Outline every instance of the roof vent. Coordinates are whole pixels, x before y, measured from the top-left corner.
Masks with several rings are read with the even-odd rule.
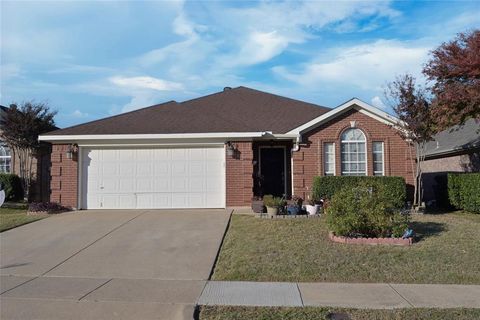
[[[233,88],[226,86],[228,87],[224,87],[223,91],[227,91],[232,89]]]

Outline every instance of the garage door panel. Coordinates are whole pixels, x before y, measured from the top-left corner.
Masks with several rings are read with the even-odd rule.
[[[185,162],[179,162],[181,161],[172,163],[172,175],[174,176],[183,175],[181,176],[187,175],[188,171],[187,170],[187,163]]]
[[[90,149],[82,150],[82,173],[85,194],[81,197],[85,203],[83,207],[90,208],[218,208],[225,206],[225,187],[224,148],[150,148],[124,149]]]
[[[147,176],[147,177],[152,175],[153,169],[153,167],[151,163],[144,163],[140,162],[135,164],[136,170],[136,176],[138,177]]]
[[[173,177],[171,181],[172,183],[172,192],[177,192],[175,193],[182,192],[188,192],[187,182],[188,182],[187,178],[177,177]]]

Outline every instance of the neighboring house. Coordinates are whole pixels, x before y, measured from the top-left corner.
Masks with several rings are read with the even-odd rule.
[[[307,197],[311,191],[313,177],[319,175],[376,175],[403,176],[410,187],[413,182],[414,159],[408,144],[398,135],[396,118],[357,99],[353,99],[334,109],[324,107],[243,87],[227,88],[221,92],[180,103],[173,101],[56,131],[40,136],[40,140],[52,142],[51,201],[82,209],[104,208],[214,208],[251,206],[252,198],[266,194]]]
[[[480,120],[468,119],[464,125],[460,126],[454,126],[435,135],[432,140],[426,145],[425,160],[422,164],[424,192],[424,201],[428,201],[435,200],[441,204],[447,204],[442,201],[447,199],[447,172],[480,172]]]
[[[51,151],[50,144],[45,143],[33,160],[33,175],[32,184],[30,190],[29,200],[34,201],[49,201],[50,193],[50,155]],[[8,146],[2,141],[0,135],[0,173],[13,173],[18,175],[20,170],[19,165],[19,159],[13,153],[10,147]],[[3,119],[5,111],[9,109],[4,106],[0,106],[0,120]],[[0,134],[2,130],[2,127],[0,123]]]

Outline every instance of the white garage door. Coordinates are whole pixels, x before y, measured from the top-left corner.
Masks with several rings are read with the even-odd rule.
[[[94,209],[172,208],[220,208],[225,207],[225,153],[223,147],[181,148],[132,148],[112,149],[82,148],[82,198],[83,208]]]

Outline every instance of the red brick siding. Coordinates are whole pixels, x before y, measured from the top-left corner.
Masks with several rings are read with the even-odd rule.
[[[66,154],[69,144],[52,144],[51,165],[51,181],[50,185],[51,189],[50,201],[60,203],[65,206],[68,206],[73,208],[77,208],[77,197],[78,175],[78,161],[74,155],[74,159],[67,159]]]
[[[341,175],[340,146],[340,136],[343,131],[350,127],[350,121],[356,121],[356,127],[360,129],[365,133],[367,140],[367,171],[368,175],[373,175],[372,142],[377,141],[384,141],[384,157],[385,175],[392,176],[403,176],[408,184],[413,186],[414,178],[413,174],[414,166],[414,159],[410,153],[409,145],[398,135],[397,130],[392,128],[385,124],[355,110],[351,110],[314,129],[303,136],[303,144],[298,152],[293,152],[293,174],[294,194],[303,198],[305,198],[311,191],[313,177],[324,174],[323,144],[326,142],[335,142],[335,175]]]
[[[253,195],[253,153],[252,142],[234,142],[237,151],[233,157],[226,154],[226,205],[231,207],[240,206],[250,206]]]

